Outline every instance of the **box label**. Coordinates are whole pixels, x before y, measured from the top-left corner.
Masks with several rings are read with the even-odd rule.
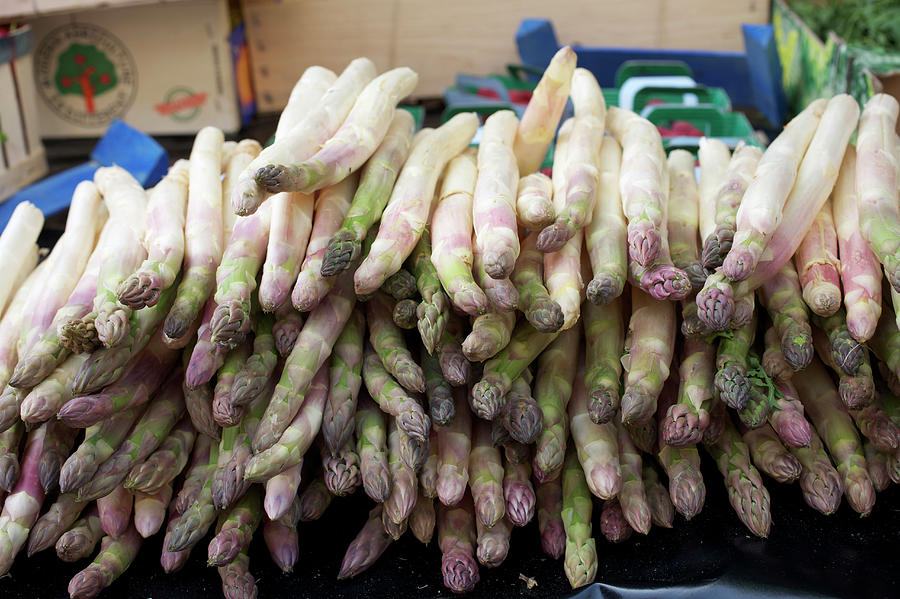
[[[66,121],[85,127],[101,126],[123,115],[133,103],[137,92],[137,71],[135,62],[127,47],[112,33],[95,25],[84,23],[70,23],[50,31],[40,42],[35,52],[35,73],[39,92],[52,112]]]

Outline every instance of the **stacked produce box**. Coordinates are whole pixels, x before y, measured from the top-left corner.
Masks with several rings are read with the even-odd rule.
[[[94,597],[134,562],[144,537],[164,533],[161,567],[175,572],[209,531],[208,564],[218,567],[226,598],[257,595],[246,549],[259,528],[276,564],[290,572],[298,556],[297,522],[320,517],[332,499],[362,489],[374,507],[346,553],[338,577],[358,576],[408,529],[425,544],[436,536],[445,586],[459,593],[473,589],[483,568],[504,562],[512,529],[537,517],[543,551],[559,560],[573,588],[595,580],[598,556],[592,517],[595,499],[601,501],[598,531],[613,543],[700,513],[706,497],[700,453],[715,460],[737,516],[755,536],[767,537],[772,521],[765,475],[779,482],[796,482],[810,507],[832,514],[843,498],[861,515],[872,511],[877,490],[900,480],[900,332],[896,318],[900,284],[896,100],[878,95],[861,111],[849,95],[815,100],[765,149],[703,140],[698,183],[694,155],[679,149],[666,155],[657,127],[630,111],[606,106],[595,79],[565,47],[552,60],[521,119],[503,110],[485,119],[477,149],[468,147],[480,124],[474,113],[458,114],[438,128],[414,131],[413,118],[396,104],[414,89],[418,75],[406,67],[378,74],[370,60],[356,59],[340,74],[310,66],[297,83],[269,148],[251,140],[228,143],[215,127],[199,131],[189,160],[177,161],[157,187],[146,191],[120,167],[103,168],[75,191],[64,236],[37,267],[41,213],[23,203],[0,239],[5,268],[0,279],[0,376],[0,486],[7,493],[0,521],[0,571],[7,572],[23,547],[30,554],[53,546],[65,561],[95,556],[68,586],[71,597]],[[537,173],[569,97],[575,112],[559,129],[551,178]]]

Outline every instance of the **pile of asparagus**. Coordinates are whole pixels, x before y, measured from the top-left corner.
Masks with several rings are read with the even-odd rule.
[[[176,161],[160,184],[146,191],[121,167],[104,167],[74,192],[64,235],[38,265],[41,212],[20,204],[0,239],[0,384],[0,575],[24,547],[29,555],[52,547],[66,561],[94,558],[68,585],[72,598],[94,597],[132,564],[144,539],[165,530],[161,566],[168,573],[182,568],[194,547],[212,531],[207,553],[229,599],[257,596],[246,548],[259,527],[276,565],[289,573],[298,558],[298,522],[320,518],[332,499],[361,489],[374,503],[367,522],[347,551],[337,577],[358,576],[408,529],[425,544],[437,533],[445,586],[463,593],[507,556],[511,529],[537,517],[542,549],[559,559],[573,588],[593,582],[598,562],[591,515],[598,500],[601,535],[613,543],[698,514],[705,500],[701,452],[715,460],[736,514],[754,535],[768,536],[772,516],[763,474],[779,484],[797,481],[808,505],[827,515],[845,498],[862,516],[872,511],[876,491],[900,480],[900,231],[896,100],[878,94],[861,110],[848,95],[813,102],[765,149],[704,139],[699,151],[699,184],[693,155],[677,149],[666,155],[657,128],[633,112],[605,106],[601,88],[568,47],[552,59],[521,119],[504,110],[485,119],[477,148],[468,148],[480,124],[475,114],[459,114],[437,128],[415,131],[411,114],[396,105],[416,86],[416,73],[401,67],[378,75],[370,60],[354,59],[340,75],[311,66],[296,84],[269,148],[249,139],[231,143],[214,127],[198,132],[189,159]],[[551,178],[537,171],[554,136],[557,142]],[[569,98],[575,115],[556,129]]]

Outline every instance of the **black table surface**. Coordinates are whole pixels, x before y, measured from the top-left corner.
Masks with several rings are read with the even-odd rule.
[[[481,580],[470,597],[667,597],[752,598],[775,597],[822,597],[871,598],[900,597],[900,490],[896,485],[879,494],[872,515],[862,519],[844,503],[836,514],[826,517],[805,505],[799,487],[765,480],[771,495],[773,526],[769,539],[757,539],[744,528],[730,506],[721,476],[708,455],[703,455],[707,497],[704,510],[689,522],[678,516],[673,529],[653,528],[648,536],[635,535],[623,544],[613,545],[604,540],[595,524],[599,565],[595,584],[577,592],[570,590],[561,562],[552,560],[541,553],[536,522],[513,531],[509,556],[503,565],[495,569],[481,568]],[[452,595],[442,584],[437,535],[426,548],[408,534],[392,545],[372,568],[352,581],[335,580],[344,551],[364,523],[371,503],[360,490],[353,496],[335,499],[320,521],[299,524],[300,558],[292,574],[284,575],[272,562],[259,532],[250,547],[250,568],[256,578],[260,598],[446,597]],[[166,576],[159,565],[162,537],[161,533],[146,541],[134,565],[100,597],[117,598],[192,599],[221,596],[221,583],[215,568],[206,567],[206,539],[197,545],[183,571]],[[67,564],[58,560],[52,549],[26,559],[21,553],[8,576],[0,581],[0,599],[51,599],[67,597],[68,580],[89,562]],[[47,142],[52,172],[83,162],[94,142],[83,140]],[[264,142],[274,130],[275,117],[261,117],[232,139],[251,136]],[[158,137],[173,159],[188,156],[192,139],[185,137]],[[532,578],[538,584],[529,590],[520,576]],[[61,227],[65,220],[57,217],[47,228]],[[52,242],[53,230],[44,236]]]

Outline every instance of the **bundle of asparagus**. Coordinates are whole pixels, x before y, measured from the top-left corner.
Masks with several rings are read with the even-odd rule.
[[[485,119],[477,149],[468,147],[480,123],[474,114],[459,114],[438,128],[415,132],[412,118],[396,105],[416,85],[417,75],[404,67],[378,75],[370,60],[354,59],[340,75],[311,66],[297,82],[270,146],[228,141],[213,127],[199,131],[188,161],[178,160],[158,186],[145,191],[120,167],[104,168],[75,191],[64,236],[38,266],[36,240],[44,221],[33,205],[21,204],[0,239],[5,268],[0,277],[0,575],[26,545],[28,555],[53,546],[64,561],[95,557],[68,585],[71,597],[93,597],[129,568],[146,537],[163,533],[162,569],[177,571],[209,532],[208,564],[217,567],[228,598],[256,597],[247,548],[259,528],[277,566],[289,573],[298,559],[298,522],[319,518],[336,497],[362,490],[374,505],[341,563],[338,578],[358,576],[407,530],[425,544],[437,535],[444,583],[455,592],[467,592],[508,554],[511,530],[537,517],[541,546],[577,588],[594,580],[599,557],[591,520],[596,505],[601,535],[614,544],[700,513],[706,498],[702,453],[716,463],[735,513],[754,535],[768,536],[772,523],[768,481],[798,484],[809,506],[833,514],[843,497],[862,516],[873,510],[876,491],[900,480],[900,223],[896,100],[877,94],[862,110],[846,95],[813,102],[765,149],[703,140],[697,181],[693,155],[676,149],[667,156],[656,128],[632,112],[607,105],[593,76],[566,47],[553,58],[521,120],[506,110]],[[559,125],[552,176],[536,171]],[[576,116],[560,125],[563,106],[571,96]]]

